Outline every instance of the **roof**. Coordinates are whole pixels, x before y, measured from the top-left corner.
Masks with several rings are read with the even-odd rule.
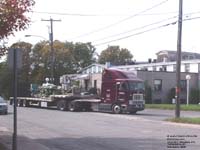
[[[166,54],[170,53],[173,54],[171,53],[176,54],[178,52],[174,50],[162,50],[156,53],[156,55],[159,55],[161,53],[168,53]],[[200,53],[190,52],[182,51],[181,53],[182,55],[187,54],[200,55]]]
[[[103,64],[94,63],[90,65],[84,68],[83,68],[77,72],[80,72],[78,73],[82,72],[87,69],[93,66],[99,66],[103,68],[105,68],[105,65]]]

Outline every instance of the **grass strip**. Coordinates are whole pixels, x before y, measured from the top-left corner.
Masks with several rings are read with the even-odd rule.
[[[181,118],[170,118],[165,120],[168,121],[179,123],[184,123],[195,124],[199,124],[200,126],[200,118],[190,118],[185,117]]]
[[[147,104],[146,103],[145,108],[160,109],[174,110],[176,105],[174,104]],[[198,104],[194,105],[196,104],[184,105],[186,104],[182,104],[181,105],[180,104],[181,110],[188,111],[200,111],[200,105]]]

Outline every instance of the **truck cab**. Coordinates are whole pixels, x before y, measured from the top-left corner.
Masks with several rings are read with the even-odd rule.
[[[110,111],[114,113],[120,113],[124,112],[125,113],[127,112],[132,113],[136,113],[137,111],[144,110],[144,106],[145,102],[144,97],[144,84],[143,80],[139,79],[135,74],[131,72],[113,69],[105,69],[102,75],[101,99],[101,101],[99,105],[99,110],[102,111]]]

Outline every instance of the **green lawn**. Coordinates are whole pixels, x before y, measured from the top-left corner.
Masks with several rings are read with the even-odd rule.
[[[145,104],[145,108],[161,109],[165,109],[174,110],[176,105],[174,104]],[[200,111],[200,105],[196,104],[195,106],[195,104],[191,104],[187,106],[188,105],[182,104],[180,105],[181,109],[181,110],[190,111]]]
[[[171,119],[166,119],[166,121],[176,122],[179,123],[183,123],[196,124],[200,124],[200,118],[169,118]]]

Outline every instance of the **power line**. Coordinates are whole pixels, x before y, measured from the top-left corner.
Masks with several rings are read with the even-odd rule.
[[[87,14],[73,13],[67,13],[53,12],[45,12],[35,11],[31,11],[34,13],[44,14],[53,15],[59,15],[72,16],[104,16],[106,15],[96,14]]]
[[[33,13],[43,14],[54,15],[70,16],[86,17],[100,17],[105,16],[103,17],[107,16],[105,17],[120,16],[133,16],[129,14],[89,14],[77,13],[73,13],[57,12],[50,12],[34,11],[30,11]],[[163,15],[174,14],[178,12],[176,11],[172,12],[163,12],[157,13],[141,14],[137,15],[140,16],[145,16],[152,15],[150,16],[155,15]]]
[[[128,33],[133,31],[140,30],[147,27],[154,25],[159,24],[166,21],[176,18],[177,18],[177,16],[173,16],[175,17],[172,17],[158,21],[153,23],[149,24],[136,28],[129,30],[127,30],[127,31],[112,35],[102,38],[92,41],[95,42],[107,39],[113,37]]]
[[[177,18],[179,16],[176,16],[172,17],[158,21],[150,24],[145,25],[141,27],[136,28],[123,32],[112,35],[102,38],[92,41],[95,42],[108,39],[113,37],[128,33],[134,31],[140,30],[147,27],[154,25],[159,24],[166,21]],[[188,17],[188,15],[190,15],[200,13],[200,12],[194,12],[192,13],[184,14],[184,16]]]
[[[98,29],[92,31],[87,33],[85,33],[81,35],[75,37],[71,39],[71,40],[85,36],[87,36],[94,33],[99,32],[101,31],[117,25],[123,22],[133,18],[134,17],[138,16],[139,15],[155,8],[158,7],[163,4],[167,2],[169,0],[165,0],[151,7],[144,10],[129,17],[123,19],[111,24]]]
[[[112,40],[104,42],[97,44],[93,45],[96,46],[98,46],[107,44],[113,42],[118,41],[129,38],[133,36],[139,35],[144,33],[152,31],[158,29],[169,26],[170,25],[174,25],[178,22],[176,21],[169,23],[159,26],[149,29],[144,31],[138,32],[137,33],[126,36]],[[200,17],[195,17],[191,18],[183,19],[183,21],[187,21],[191,20],[200,19]]]
[[[108,43],[117,41],[132,37],[133,36],[139,35],[153,30],[159,29],[163,27],[166,27],[170,25],[174,25],[178,22],[176,21],[174,22],[173,22],[166,24],[156,27],[149,29],[144,31],[138,32],[137,33],[126,36],[112,40],[104,42],[97,44],[93,45],[96,46],[98,46],[103,45]]]

